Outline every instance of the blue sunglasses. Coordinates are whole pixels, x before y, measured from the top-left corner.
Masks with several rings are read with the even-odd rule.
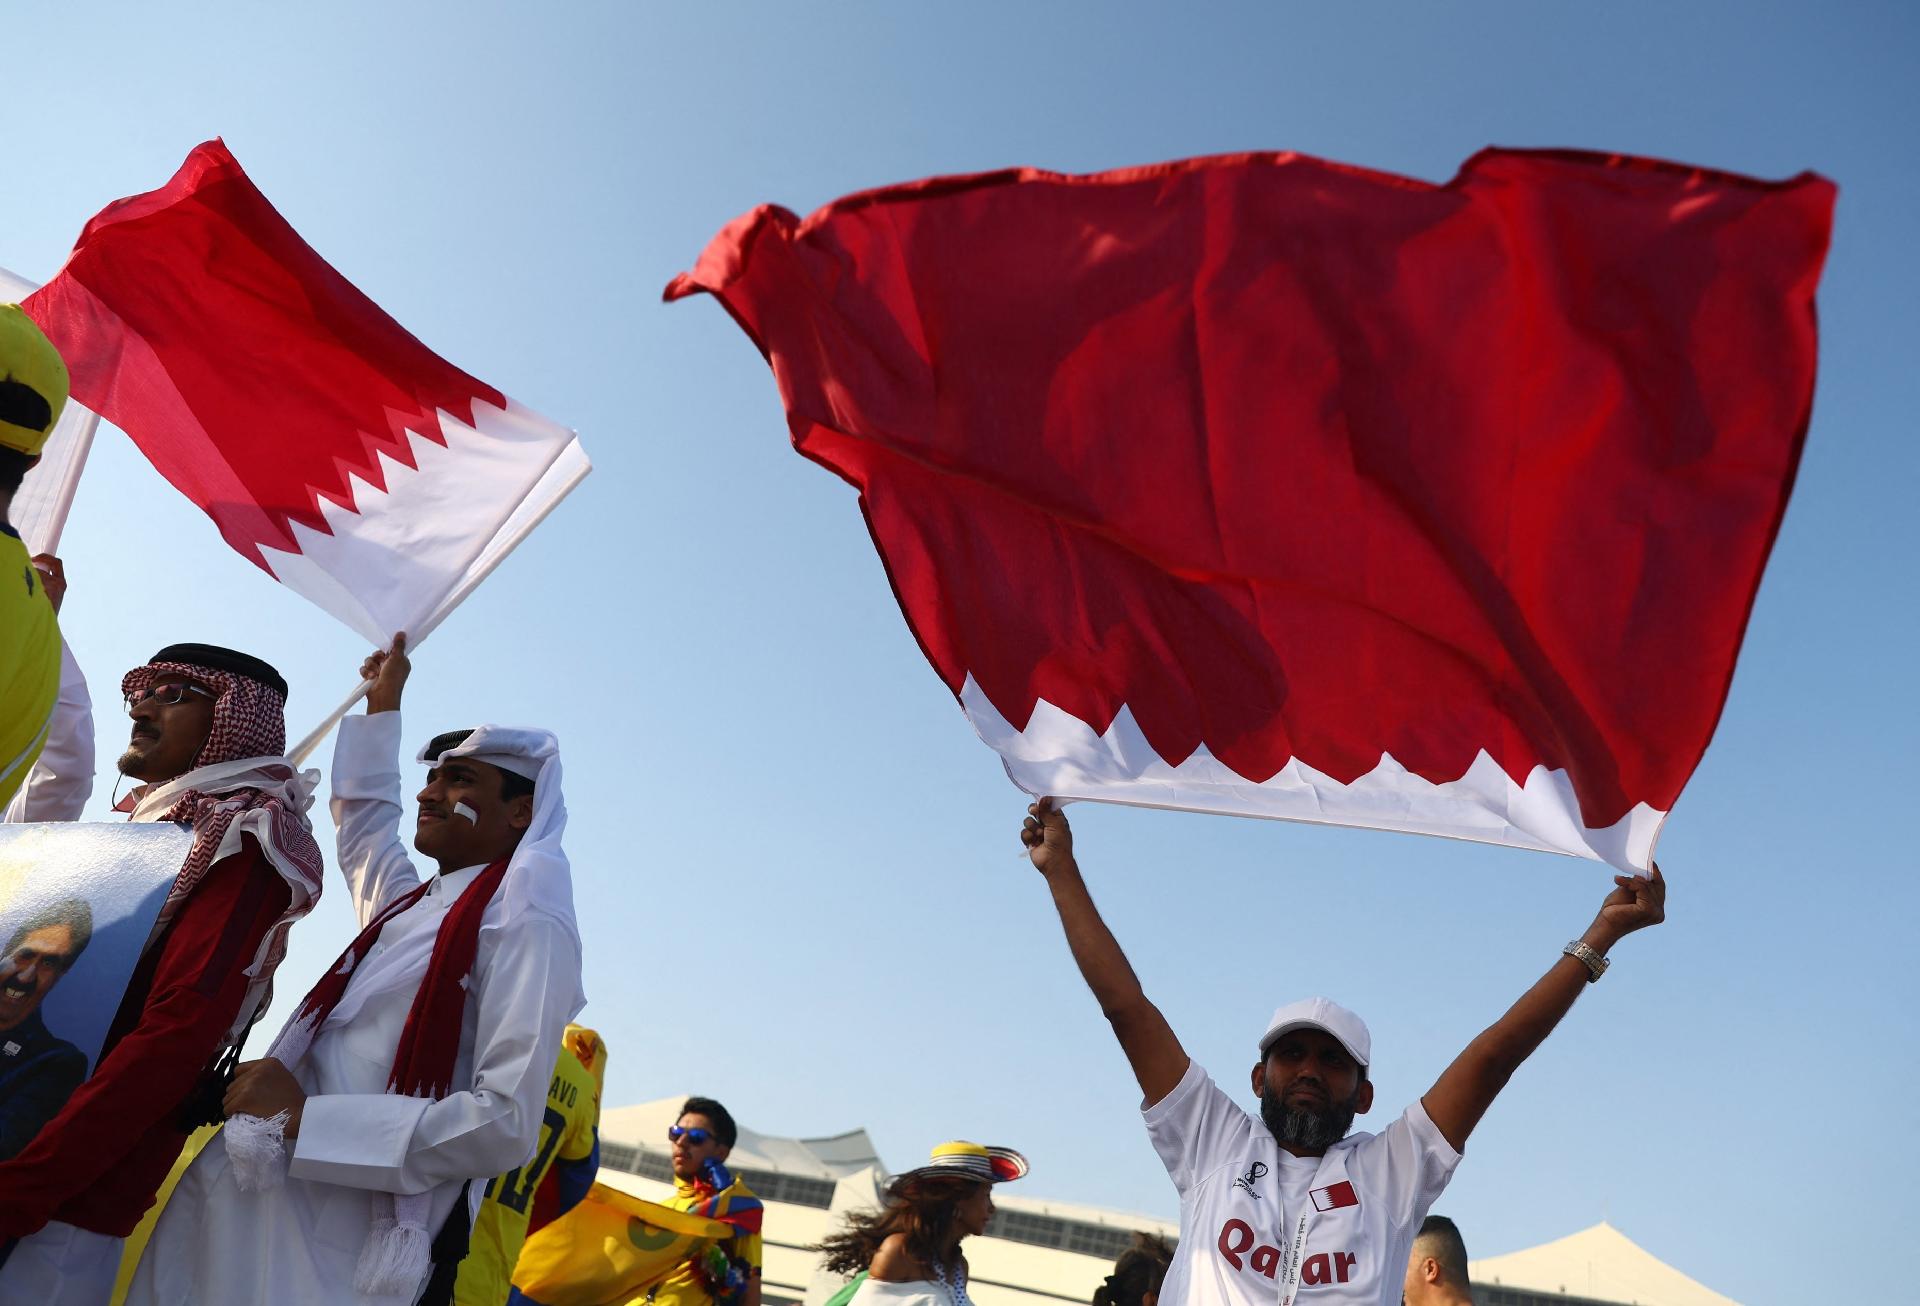
[[[710,1130],[700,1127],[682,1127],[674,1124],[667,1132],[670,1142],[678,1142],[684,1138],[693,1146],[703,1146],[715,1137]]]

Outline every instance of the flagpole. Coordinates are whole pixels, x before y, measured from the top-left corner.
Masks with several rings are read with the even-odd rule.
[[[579,466],[569,474],[540,508],[528,514],[498,549],[490,549],[492,556],[482,555],[480,562],[419,625],[418,630],[408,632],[408,653],[415,651],[449,614],[469,597],[482,581],[524,541],[578,485],[592,468],[575,438],[551,464],[556,467],[569,451],[581,451]],[[303,764],[346,715],[366,696],[373,682],[363,679],[339,706],[331,712],[288,753],[289,760],[296,766]]]
[[[337,725],[365,696],[372,686],[372,680],[362,680],[347,698],[289,752],[288,758],[296,767],[302,764]]]

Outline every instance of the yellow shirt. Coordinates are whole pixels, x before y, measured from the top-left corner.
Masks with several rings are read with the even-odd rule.
[[[536,1150],[528,1164],[491,1181],[472,1228],[468,1255],[460,1263],[454,1290],[454,1306],[499,1306],[507,1300],[513,1271],[528,1231],[533,1197],[556,1160],[576,1161],[586,1159],[593,1151],[600,1107],[600,1083],[593,1071],[564,1043],[550,1087]]]
[[[706,1288],[704,1279],[695,1269],[695,1257],[679,1263],[643,1300],[657,1306],[712,1306],[713,1298]],[[716,1244],[732,1261],[746,1263],[750,1279],[760,1277],[763,1257],[761,1233],[737,1233]],[[686,1184],[676,1184],[676,1194],[662,1203],[676,1210],[690,1211],[705,1199],[687,1190]],[[751,1190],[737,1178],[730,1192],[753,1197]]]
[[[4,808],[26,778],[40,752],[60,687],[61,639],[54,611],[23,543],[12,529],[0,524],[0,810]]]

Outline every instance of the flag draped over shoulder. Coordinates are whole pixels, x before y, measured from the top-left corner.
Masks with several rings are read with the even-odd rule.
[[[605,1184],[596,1183],[583,1201],[556,1220],[530,1235],[523,1247],[513,1277],[514,1288],[540,1306],[611,1306],[638,1298],[702,1247],[735,1234],[734,1225],[641,1199]]]
[[[1213,157],[1082,177],[1023,170],[925,181],[846,197],[804,219],[766,205],[730,223],[666,295],[715,294],[770,359],[797,450],[853,483],[898,601],[927,657],[1020,787],[1035,793],[1443,834],[1647,866],[1659,826],[1709,743],[1807,430],[1815,368],[1814,293],[1827,244],[1834,187],[1811,173],[1778,184],[1643,159],[1495,148],[1440,186],[1290,154]]]
[[[126,431],[160,472],[210,516],[235,550],[372,641],[426,633],[587,473],[589,466],[575,435],[438,357],[325,262],[257,190],[221,141],[197,146],[167,186],[111,204],[88,223],[60,275],[23,303],[69,364],[75,398]]]

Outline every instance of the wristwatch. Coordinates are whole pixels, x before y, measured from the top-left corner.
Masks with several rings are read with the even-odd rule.
[[[1588,983],[1596,982],[1607,969],[1610,963],[1607,958],[1582,941],[1576,940],[1567,944],[1563,950],[1564,954],[1574,957],[1585,965],[1589,972]]]

